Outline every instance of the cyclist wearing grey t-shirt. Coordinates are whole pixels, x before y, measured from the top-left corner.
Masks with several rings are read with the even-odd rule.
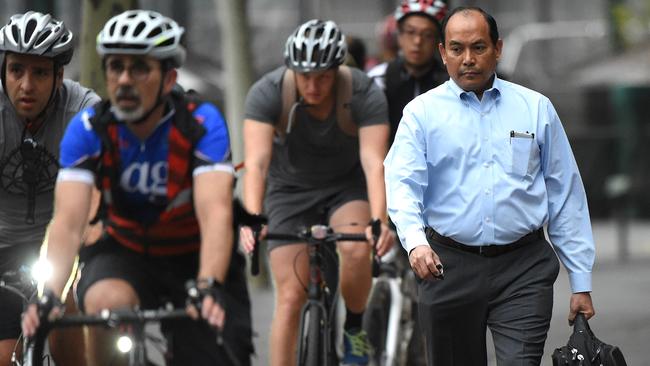
[[[345,39],[333,21],[311,20],[298,27],[285,44],[285,66],[268,73],[251,88],[246,101],[244,126],[245,172],[243,189],[245,206],[252,213],[265,213],[269,220],[269,230],[273,232],[292,232],[301,227],[325,223],[343,232],[365,232],[371,238],[370,229],[365,225],[373,218],[380,219],[383,224],[377,247],[378,254],[382,255],[393,245],[394,235],[386,225],[386,205],[382,163],[386,153],[389,131],[386,101],[382,91],[362,72],[341,66],[346,52]],[[297,255],[305,249],[306,243],[269,242],[269,258],[277,297],[270,338],[270,365],[295,364],[295,349],[300,309],[307,297],[302,284],[307,277],[307,255]],[[340,285],[347,312],[345,323],[343,364],[367,364],[367,340],[361,328],[361,321],[371,284],[370,246],[344,242],[337,245],[341,259]],[[254,241],[250,228],[241,229],[242,247],[252,252]]]
[[[90,90],[72,81],[63,79],[63,67],[70,61],[73,51],[72,34],[63,23],[46,14],[28,12],[12,16],[9,22],[0,31],[0,54],[2,86],[0,92],[0,274],[12,271],[18,271],[21,266],[30,264],[36,256],[52,213],[54,184],[58,170],[59,143],[68,122],[78,111],[99,101],[99,97]],[[0,289],[0,366],[9,365],[11,353],[20,333],[20,316],[22,305],[20,298],[4,289]]]

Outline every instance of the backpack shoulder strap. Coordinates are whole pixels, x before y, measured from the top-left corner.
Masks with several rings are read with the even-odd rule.
[[[401,69],[401,63],[399,58],[390,62],[389,62],[386,68],[385,73],[385,91],[387,95],[393,92],[397,92],[399,89]]]
[[[351,106],[352,94],[353,96],[352,70],[347,65],[341,65],[338,69],[337,75],[336,96],[336,116],[339,126],[343,132],[354,137],[358,135],[358,126],[354,121],[352,115]]]
[[[174,120],[174,125],[184,137],[188,139],[193,147],[202,138],[206,131],[204,127],[196,121],[193,114],[196,109],[203,103],[203,101],[198,93],[192,90],[182,93],[178,93],[172,92],[171,97],[177,116]]]
[[[287,128],[289,124],[289,119],[292,118],[292,110],[297,99],[297,94],[295,80],[295,74],[293,70],[287,68],[283,74],[281,84],[282,109],[279,120],[275,127],[276,135],[283,138],[287,132]]]
[[[358,126],[353,120],[351,108],[351,103],[353,92],[352,71],[347,65],[341,65],[338,69],[337,73],[336,90],[336,117],[340,128],[348,135],[355,136],[358,134]],[[277,136],[283,137],[290,131],[293,118],[293,114],[297,99],[297,95],[295,77],[295,71],[288,69],[283,73],[281,90],[282,96],[282,109],[279,120],[275,128]]]

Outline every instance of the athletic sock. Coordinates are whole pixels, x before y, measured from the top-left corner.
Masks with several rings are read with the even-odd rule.
[[[344,325],[344,329],[348,331],[354,329],[361,329],[362,326],[363,312],[359,313],[355,313],[346,307],[346,317]]]

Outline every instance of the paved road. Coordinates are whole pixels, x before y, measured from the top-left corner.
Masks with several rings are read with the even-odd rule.
[[[594,289],[593,296],[597,314],[590,324],[597,336],[606,342],[619,345],[622,349],[630,366],[650,366],[650,349],[647,344],[650,339],[650,223],[632,223],[629,235],[630,242],[629,251],[631,258],[627,263],[618,262],[617,231],[613,222],[594,223],[594,235],[597,245],[597,263],[594,269],[593,278]],[[555,289],[554,313],[542,365],[551,365],[550,356],[554,348],[566,343],[570,332],[566,319],[568,308],[569,291],[567,273],[561,270]],[[267,365],[269,328],[273,309],[273,297],[270,289],[251,288],[255,329],[258,335],[255,340],[258,355],[253,364],[257,366]],[[490,366],[496,365],[491,352],[489,362]]]

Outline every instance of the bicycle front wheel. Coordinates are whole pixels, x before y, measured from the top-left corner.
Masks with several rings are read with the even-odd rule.
[[[325,322],[323,310],[320,306],[307,306],[302,317],[299,343],[298,366],[326,366],[325,361],[326,356],[325,349],[325,337],[323,333],[323,327]]]

